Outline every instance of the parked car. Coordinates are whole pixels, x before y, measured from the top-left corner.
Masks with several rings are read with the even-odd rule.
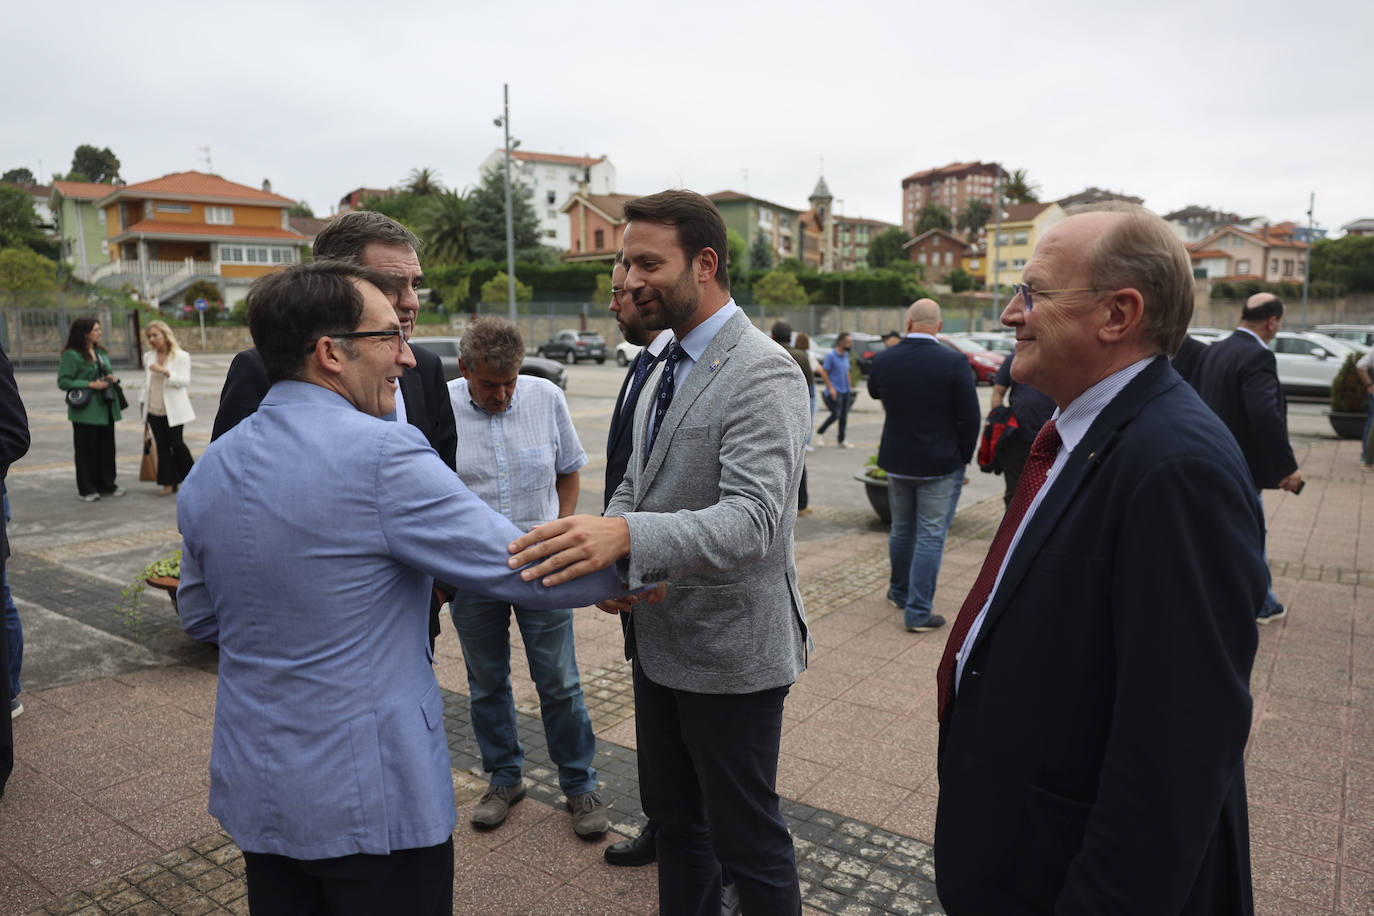
[[[1005,357],[1013,353],[1015,349],[1015,338],[1014,333],[987,331],[983,332],[969,332],[949,335],[953,337],[958,337],[970,340],[981,345],[994,353],[1000,353]]]
[[[976,383],[992,383],[998,370],[1007,357],[1003,354],[992,351],[978,343],[965,337],[954,337],[950,335],[941,334],[937,337],[943,345],[966,356],[974,375]]]
[[[459,363],[459,345],[462,337],[417,337],[411,337],[410,346],[427,349],[439,357],[442,365],[445,381],[451,381],[460,376]],[[555,361],[535,356],[525,355],[519,374],[543,378],[553,382],[561,389],[567,390],[566,372],[562,366]]]
[[[615,361],[618,366],[627,367],[632,360],[636,358],[642,348],[627,341],[622,341],[615,347]]]
[[[851,348],[849,352],[852,362],[858,369],[861,375],[866,375],[871,365],[873,355],[885,347],[880,336],[859,332],[850,332]],[[808,353],[817,363],[823,362],[827,354],[834,349],[835,342],[839,335],[834,333],[813,335]]]
[[[1231,331],[1221,329],[1205,327],[1192,327],[1187,330],[1187,335],[1205,344],[1209,344],[1230,335]]]
[[[1349,354],[1358,351],[1351,342],[1341,341],[1320,333],[1300,331],[1280,331],[1269,345],[1275,355],[1280,383],[1286,392],[1301,395],[1329,395],[1333,379]]]
[[[1355,345],[1357,349],[1367,350],[1374,346],[1374,325],[1348,324],[1328,324],[1315,326],[1312,331],[1321,333],[1346,343]]]
[[[537,356],[552,359],[558,359],[569,365],[573,365],[584,359],[593,359],[599,364],[604,363],[607,357],[605,340],[596,331],[579,331],[566,329],[559,331],[537,349]]]

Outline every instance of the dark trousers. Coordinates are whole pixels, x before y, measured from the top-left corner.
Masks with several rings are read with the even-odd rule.
[[[800,482],[798,500],[798,511],[803,510],[807,508],[809,504],[809,499],[807,485],[807,472],[804,464]]]
[[[1014,495],[1024,465],[1029,456],[1032,441],[1026,438],[1023,432],[1012,434],[1006,434],[998,444],[997,458],[1001,465],[1005,481],[1004,506],[1009,507]]]
[[[830,416],[825,420],[817,431],[817,435],[823,435],[832,424],[838,422],[838,441],[842,443],[845,441],[848,412],[857,396],[854,391],[838,392],[833,399],[828,393],[823,395],[823,400],[830,412]]]
[[[742,912],[752,915],[802,913],[793,842],[779,809],[776,780],[783,706],[788,686],[747,694],[701,694],[671,689],[650,681],[636,660],[634,674],[640,793],[645,814],[656,824],[659,904],[662,915],[718,916],[721,910],[721,870],[727,870],[737,886]]]
[[[4,793],[5,785],[13,769],[14,755],[14,746],[12,724],[10,716],[10,682],[8,641],[5,627],[0,626],[0,796]],[[0,570],[6,561],[0,557]]]
[[[179,485],[189,473],[193,465],[193,460],[189,450],[183,441],[183,426],[169,427],[167,417],[148,413],[147,420],[156,444],[158,457],[157,483],[166,486]]]
[[[73,422],[75,466],[78,491],[80,495],[113,493],[116,488],[115,477],[115,436],[113,423],[98,425]]]
[[[392,913],[431,916],[453,913],[453,837],[436,846],[396,851],[388,855],[359,854],[319,860],[301,860],[273,854],[244,852],[250,914],[254,916],[373,916]]]

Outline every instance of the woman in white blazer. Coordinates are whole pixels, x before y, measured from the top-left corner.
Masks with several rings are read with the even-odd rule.
[[[172,495],[191,470],[193,459],[183,440],[183,426],[195,418],[188,392],[191,367],[190,356],[178,344],[170,328],[163,320],[153,320],[147,326],[146,337],[151,349],[143,354],[145,374],[141,400],[142,413],[152,432],[158,451],[157,482],[163,485],[159,495]]]

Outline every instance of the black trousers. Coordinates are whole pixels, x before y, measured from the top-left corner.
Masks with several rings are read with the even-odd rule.
[[[634,681],[641,802],[647,818],[656,823],[660,913],[664,915],[719,916],[723,867],[737,886],[742,912],[753,916],[802,913],[793,842],[779,808],[776,780],[783,706],[788,686],[747,694],[699,694],[676,690],[652,682],[635,660]]]
[[[178,485],[189,473],[193,465],[193,460],[188,448],[183,441],[183,426],[169,427],[167,417],[148,413],[147,420],[156,445],[158,458],[157,483],[166,486]]]
[[[113,422],[101,425],[73,423],[74,449],[77,486],[80,495],[113,493],[116,488],[115,477],[115,439],[114,426]]]
[[[4,626],[0,624],[0,795],[4,795],[5,785],[13,769],[14,757],[14,745],[9,705],[11,699],[10,694],[9,659],[7,632]],[[0,557],[0,570],[6,561]]]
[[[1002,467],[1005,480],[1004,505],[1008,508],[1012,500],[1024,466],[1029,456],[1032,441],[1024,436],[1021,431],[1006,437],[998,443],[998,459]]]
[[[388,855],[359,854],[319,860],[301,860],[273,854],[244,852],[250,914],[261,916],[379,916],[392,913],[419,916],[436,916],[453,913],[454,849],[451,835],[444,843],[430,847],[395,851]]]

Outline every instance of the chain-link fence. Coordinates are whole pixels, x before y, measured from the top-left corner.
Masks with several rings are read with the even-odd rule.
[[[58,365],[73,321],[81,317],[94,317],[102,324],[103,344],[113,365],[122,368],[137,365],[139,344],[135,313],[125,307],[62,293],[22,293],[0,292],[0,342],[16,369],[55,369]]]

